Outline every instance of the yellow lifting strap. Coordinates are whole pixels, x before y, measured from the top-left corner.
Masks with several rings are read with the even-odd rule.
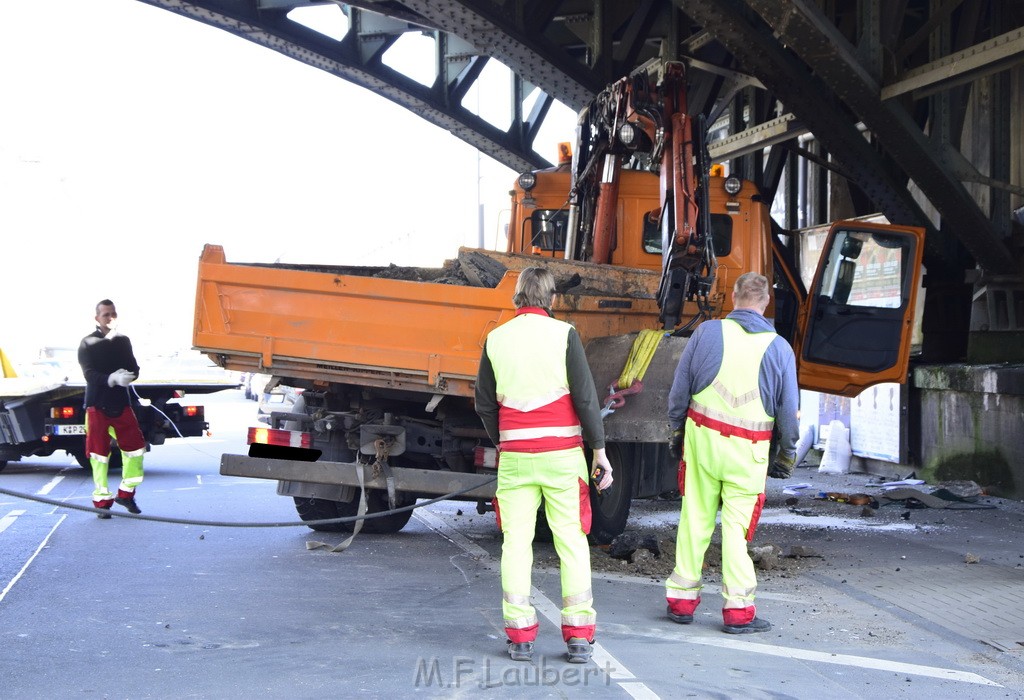
[[[629,388],[635,380],[641,380],[646,372],[661,339],[665,331],[645,329],[640,331],[634,342],[625,366],[617,382],[617,386],[620,390]]]
[[[4,351],[0,347],[0,377],[7,378],[13,378],[17,377],[17,373]]]

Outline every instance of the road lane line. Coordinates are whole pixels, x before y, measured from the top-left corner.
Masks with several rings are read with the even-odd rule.
[[[728,638],[716,638],[690,635],[686,633],[650,628],[643,630],[631,625],[615,624],[604,624],[604,629],[614,629],[620,634],[655,638],[662,641],[668,640],[729,649],[740,651],[821,663],[825,663],[921,676],[974,684],[998,687],[1003,686],[974,673],[945,668],[885,660],[869,657],[786,647],[780,645],[749,642]]]
[[[9,527],[9,526],[15,522],[18,516],[22,515],[27,511],[23,510],[12,510],[7,515],[0,519],[0,534]]]
[[[0,593],[0,604],[8,593],[27,570],[36,557],[47,544],[51,536],[60,525],[68,516],[62,515],[36,549],[17,574]]]
[[[37,490],[36,495],[48,495],[64,478],[64,476],[55,476],[45,485],[38,491]]]
[[[613,656],[599,643],[594,643],[592,661],[624,690],[632,697],[638,700],[658,700],[659,696],[643,683],[635,680],[635,675]],[[449,540],[468,554],[472,555],[489,568],[498,568],[488,552],[467,538],[436,516],[421,509],[416,509],[413,515],[428,527]],[[561,627],[561,611],[544,593],[534,586],[531,592],[535,609],[539,612],[557,628]]]

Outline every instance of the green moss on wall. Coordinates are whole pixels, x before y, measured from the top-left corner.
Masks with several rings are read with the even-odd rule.
[[[1017,493],[1017,481],[1007,460],[999,451],[991,450],[964,454],[947,455],[940,458],[926,468],[923,475],[928,481],[971,480],[983,487],[989,494],[1001,497],[1017,498],[1024,497],[1024,493]]]

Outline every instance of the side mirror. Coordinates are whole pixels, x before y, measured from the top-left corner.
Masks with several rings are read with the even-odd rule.
[[[848,301],[853,285],[856,268],[856,264],[853,260],[845,259],[839,263],[838,275],[833,296],[833,303],[847,305]]]
[[[848,234],[847,234],[841,245],[840,253],[842,257],[852,259],[858,258],[861,252],[863,245],[863,241],[860,240]]]

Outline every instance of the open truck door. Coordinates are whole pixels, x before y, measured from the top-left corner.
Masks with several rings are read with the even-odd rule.
[[[913,319],[920,279],[924,237],[923,228],[841,221],[831,226],[810,290],[800,309],[795,347],[800,388],[853,397],[866,387],[883,382],[905,382],[908,370]]]

